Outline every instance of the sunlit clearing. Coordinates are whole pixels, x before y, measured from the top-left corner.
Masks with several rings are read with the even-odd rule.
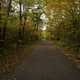
[[[40,18],[43,20],[47,19],[46,18],[46,15],[43,13]]]
[[[45,25],[42,29],[42,31],[47,31],[45,30],[47,29]]]

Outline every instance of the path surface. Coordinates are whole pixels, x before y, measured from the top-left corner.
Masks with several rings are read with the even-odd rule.
[[[71,62],[69,62],[63,54],[63,51],[61,49],[57,49],[53,47],[52,43],[50,42],[44,41],[46,42],[42,42],[33,49],[32,56],[31,55],[29,59],[24,61],[22,65],[17,68],[19,69],[16,69],[16,80],[80,80],[80,72],[78,72],[78,71]]]

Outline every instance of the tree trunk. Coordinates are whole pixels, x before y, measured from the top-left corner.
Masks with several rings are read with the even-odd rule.
[[[19,18],[20,22],[19,29],[19,40],[22,40],[22,5],[21,0],[19,0],[20,11]]]
[[[6,38],[7,26],[7,21],[9,20],[7,20],[9,16],[9,14],[11,10],[11,6],[12,0],[9,0],[9,3],[7,7],[6,16],[5,22],[3,28],[3,40],[7,39]]]

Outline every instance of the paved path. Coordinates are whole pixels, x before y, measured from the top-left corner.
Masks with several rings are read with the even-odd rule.
[[[71,62],[69,62],[63,54],[63,51],[60,49],[53,48],[53,46],[51,42],[42,42],[37,46],[35,47],[32,53],[32,55],[28,60],[24,61],[22,65],[20,66],[19,67],[16,71],[16,80],[80,80],[80,72],[78,72],[78,71]]]

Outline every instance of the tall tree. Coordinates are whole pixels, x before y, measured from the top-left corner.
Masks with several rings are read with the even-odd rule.
[[[3,28],[3,40],[5,40],[6,36],[7,23],[8,20],[7,20],[9,17],[11,9],[11,6],[12,0],[9,0],[5,3],[9,3],[4,5],[6,5],[6,16]]]

